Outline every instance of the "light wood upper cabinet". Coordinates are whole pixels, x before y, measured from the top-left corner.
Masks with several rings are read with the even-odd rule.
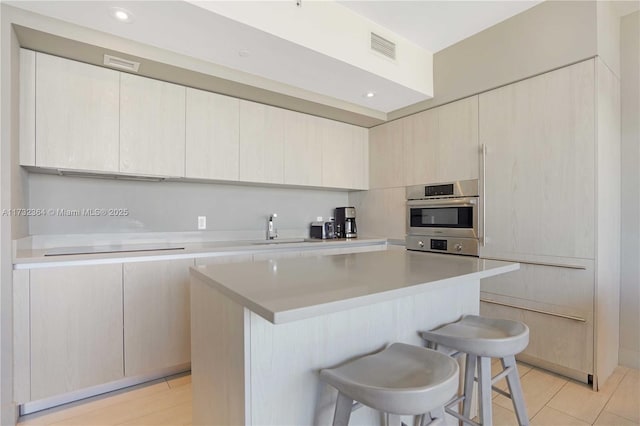
[[[19,161],[20,165],[29,166],[35,166],[36,122],[35,123],[36,97],[35,93],[36,83],[36,52],[25,49],[20,49],[20,58],[19,119],[20,123],[19,132]]]
[[[324,187],[355,189],[369,189],[369,154],[368,129],[329,120],[322,120],[327,127],[326,139],[322,142],[322,183]]]
[[[124,173],[134,173],[146,175],[185,176],[185,87],[121,72],[120,101],[120,171]]]
[[[325,120],[309,115],[291,111],[284,111],[285,116],[284,129],[284,184],[322,186],[322,143],[326,139],[328,130]]]
[[[30,271],[31,382],[31,401],[117,380],[123,377],[123,352],[122,333],[123,325],[122,294],[122,266],[118,264],[34,269]]]
[[[257,103],[240,100],[240,158],[239,177],[241,181],[264,183],[284,183],[284,116],[285,110]]]
[[[41,167],[81,169],[110,172],[118,171],[119,123],[119,73],[103,68],[40,53],[35,53],[35,118],[35,165]],[[27,79],[29,73],[25,72],[21,75]]]
[[[438,152],[440,148],[438,142],[438,113],[436,108],[413,115],[404,119],[403,125],[404,141],[404,163],[405,185],[413,185],[442,182],[438,178],[437,174],[439,158]]]
[[[419,113],[405,119],[403,128],[404,136],[404,151],[405,181],[406,185],[412,185],[474,179],[479,178],[478,112],[478,97],[474,96]]]
[[[239,174],[239,101],[238,99],[190,88],[186,88],[186,177],[195,178],[223,180],[238,180]]]
[[[478,96],[474,96],[436,108],[438,116],[438,123],[437,142],[438,148],[435,175],[435,182],[444,182],[460,180],[475,179],[479,178],[479,149],[478,122],[479,118],[478,105]]]
[[[494,90],[480,95],[480,141],[487,146],[486,162],[485,245],[481,251],[484,256],[504,256],[508,254],[556,256],[563,257],[594,258],[594,224],[595,140],[594,121],[595,117],[594,70],[593,61],[587,61]]]
[[[370,185],[372,189],[401,187],[412,185],[474,179],[479,178],[478,109],[478,97],[474,96],[400,119],[372,128],[369,133],[370,155]]]
[[[400,119],[372,128],[369,133],[369,153],[370,175],[370,189],[398,187],[405,185],[404,149],[404,124],[407,119]]]
[[[191,88],[22,49],[20,56],[20,164],[33,167],[74,169],[79,171],[113,173],[142,176],[177,177],[347,189],[369,189],[369,153],[368,130],[360,127],[257,103],[241,100]]]
[[[190,362],[190,318],[189,267],[194,265],[194,259],[178,260],[127,263],[123,265],[124,286],[124,344],[125,376],[133,376],[156,371]]]

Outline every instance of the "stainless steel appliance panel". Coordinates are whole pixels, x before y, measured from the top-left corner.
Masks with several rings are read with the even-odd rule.
[[[464,197],[462,198],[432,199],[414,200],[407,201],[407,229],[409,235],[446,236],[469,238],[478,238],[478,197]]]
[[[477,239],[471,238],[436,237],[412,235],[408,235],[406,239],[406,249],[410,250],[432,252],[461,255],[478,256],[478,251],[479,243]]]
[[[479,179],[470,180],[451,182],[408,186],[406,189],[406,200],[418,200],[434,198],[446,198],[469,197],[475,197],[479,196]]]

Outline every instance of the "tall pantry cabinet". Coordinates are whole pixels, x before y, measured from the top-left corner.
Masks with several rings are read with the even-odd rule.
[[[370,192],[350,194],[350,200],[359,210],[359,225],[365,233],[400,239],[406,233],[405,186],[478,178],[481,183],[480,258],[521,262],[520,271],[483,280],[481,286],[481,314],[519,320],[530,327],[530,343],[519,359],[585,382],[592,382],[595,388],[609,376],[617,364],[618,338],[620,177],[619,80],[598,57],[543,74],[377,126],[370,130]]]
[[[594,388],[611,374],[617,364],[619,267],[619,120],[619,85],[616,77],[600,59],[596,58],[541,75],[481,94],[479,100],[480,143],[484,145],[482,160],[484,176],[484,245],[481,249],[481,257],[522,262],[522,269],[514,274],[483,280],[481,312],[486,315],[522,320],[531,327],[530,344],[520,358],[583,381],[593,381]]]

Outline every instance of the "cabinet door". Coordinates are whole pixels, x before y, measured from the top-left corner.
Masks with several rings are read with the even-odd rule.
[[[118,172],[119,122],[119,72],[99,67],[44,54],[36,53],[36,88],[35,92],[36,140],[36,166]]]
[[[194,89],[186,88],[186,177],[195,178],[225,180],[238,180],[239,156],[239,100],[234,98]]]
[[[31,370],[31,400],[36,400],[123,378],[122,264],[84,266],[32,269],[30,275]]]
[[[408,119],[400,119],[370,129],[369,139],[370,189],[384,188],[400,187],[405,185],[404,149],[404,124]]]
[[[437,142],[438,148],[437,154],[435,182],[446,182],[460,180],[475,179],[479,177],[478,171],[479,167],[478,122],[479,117],[478,108],[478,96],[474,96],[436,108],[438,120]]]
[[[577,320],[573,318],[538,312],[536,311],[549,311],[548,306],[535,305],[525,302],[525,310],[503,304],[489,303],[482,301],[480,305],[480,314],[484,316],[514,320],[524,322],[529,328],[530,333],[528,347],[517,356],[524,361],[563,374],[568,374],[567,369],[571,370],[573,375],[577,372],[582,373],[582,379],[586,381],[587,375],[594,373],[593,366],[593,322],[590,317],[585,321]]]
[[[326,187],[352,189],[368,189],[368,168],[369,164],[368,137],[368,130],[360,127],[329,120],[323,120],[326,127],[326,136],[322,144],[322,185]]]
[[[166,176],[184,176],[185,146],[185,87],[121,72],[120,99],[120,172]]]
[[[193,259],[180,260],[124,263],[124,338],[125,376],[133,376],[190,362],[190,289],[189,267],[194,265]]]
[[[353,189],[368,190],[369,188],[369,133],[368,129],[355,126],[351,126],[353,156],[354,160],[352,172],[353,180]]]
[[[437,142],[438,138],[438,115],[436,109],[431,109],[408,117],[403,121],[404,159],[405,179],[406,185],[415,185],[439,182],[437,175],[439,155],[438,152],[439,147]]]
[[[327,127],[322,119],[305,114],[285,110],[284,139],[284,184],[316,186],[322,186],[322,142],[326,137]]]
[[[240,101],[240,157],[239,176],[241,181],[264,183],[284,183],[284,110],[282,109],[247,101]]]
[[[478,96],[473,96],[465,99],[419,113],[407,118],[403,123],[403,127],[405,179],[407,185],[415,185],[429,183],[446,182],[478,178],[479,158],[478,135]]]
[[[485,245],[482,255],[502,257],[512,254],[522,254],[585,258],[594,258],[594,171],[595,167],[594,146],[594,64],[591,60],[548,73],[497,89],[480,95],[480,141],[487,146],[486,162]]]

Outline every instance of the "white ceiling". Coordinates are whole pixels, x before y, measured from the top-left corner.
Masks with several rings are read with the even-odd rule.
[[[283,39],[224,17],[183,1],[8,1],[11,5],[86,27],[225,66],[379,111],[389,112],[426,99],[425,95],[388,79]],[[538,1],[514,2],[508,1],[350,1],[341,4],[426,49],[435,52],[535,5]],[[109,15],[109,7],[120,6],[134,13],[134,21],[130,23],[119,23]],[[362,95],[369,91],[377,92],[375,97],[367,98]],[[239,56],[240,50],[248,50],[249,56]]]

